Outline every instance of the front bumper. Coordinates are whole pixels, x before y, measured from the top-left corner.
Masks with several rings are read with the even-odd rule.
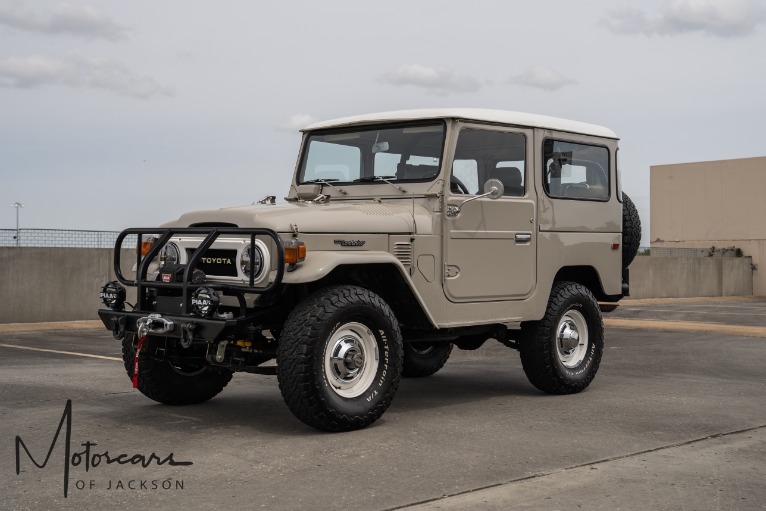
[[[99,309],[98,315],[107,329],[111,330],[115,338],[122,339],[125,335],[138,333],[140,322],[149,323],[147,333],[151,335],[160,335],[181,340],[185,339],[192,343],[214,343],[226,337],[232,336],[240,338],[244,338],[247,334],[247,328],[252,322],[246,317],[231,319],[215,319],[181,315],[167,314],[159,314],[136,311],[117,311],[109,309]]]
[[[142,324],[148,334],[180,339],[186,344],[197,343],[215,343],[224,338],[244,338],[252,335],[248,328],[252,329],[254,318],[251,310],[247,309],[246,295],[260,295],[278,292],[285,270],[284,244],[279,234],[270,229],[227,227],[170,227],[166,228],[135,228],[122,231],[116,241],[114,255],[114,271],[118,280],[122,285],[136,288],[136,305],[134,311],[123,310],[119,307],[99,309],[98,314],[107,329],[111,330],[116,338],[122,338],[127,334],[136,334]],[[272,280],[260,284],[251,277],[249,282],[241,283],[198,280],[195,274],[204,254],[223,235],[242,238],[254,246],[256,238],[271,238],[275,251],[276,271]],[[149,265],[157,258],[160,251],[174,236],[194,236],[204,236],[199,245],[191,254],[177,281],[159,281],[148,276]],[[193,312],[192,301],[193,292],[204,286],[224,295],[236,297],[240,310],[231,317],[223,317],[215,315],[199,316]],[[135,235],[137,240],[136,280],[126,278],[121,271],[121,252],[123,242],[128,235]],[[157,311],[158,292],[177,293],[173,314]],[[141,257],[140,246],[143,235],[153,235],[157,237],[157,241],[145,256]],[[251,265],[250,276],[255,273]]]

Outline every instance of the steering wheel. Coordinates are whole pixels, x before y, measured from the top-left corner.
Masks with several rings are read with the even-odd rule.
[[[450,179],[450,190],[452,193],[463,194],[470,194],[470,193],[466,185],[459,179],[456,176],[452,175]]]

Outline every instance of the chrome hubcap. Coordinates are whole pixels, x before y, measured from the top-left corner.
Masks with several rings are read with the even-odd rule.
[[[378,369],[379,361],[377,342],[375,337],[371,330],[361,323],[352,322],[343,325],[335,331],[327,344],[324,359],[326,378],[331,388],[339,395],[346,398],[357,397],[366,391],[372,383]]]
[[[560,361],[564,366],[571,369],[576,367],[584,360],[587,353],[588,345],[588,333],[587,324],[583,315],[578,310],[569,310],[564,314],[560,320],[556,330],[556,344],[557,354]]]

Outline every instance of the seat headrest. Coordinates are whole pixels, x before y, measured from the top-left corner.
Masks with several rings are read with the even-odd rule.
[[[523,193],[522,174],[519,168],[515,167],[499,167],[491,169],[488,173],[488,179],[499,179],[503,184],[505,189],[504,191],[504,195],[520,195]]]

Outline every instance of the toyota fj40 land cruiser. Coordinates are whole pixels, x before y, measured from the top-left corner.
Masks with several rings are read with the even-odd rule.
[[[616,164],[618,139],[611,129],[543,116],[491,110],[445,109],[390,112],[317,123],[306,128],[296,169],[285,205],[268,196],[250,206],[189,213],[159,228],[128,229],[120,234],[114,251],[117,280],[103,286],[100,318],[122,344],[126,370],[141,393],[159,402],[176,405],[203,402],[221,392],[236,371],[276,375],[287,407],[304,423],[323,430],[342,431],[366,427],[381,416],[394,398],[401,376],[431,376],[445,364],[453,347],[474,350],[491,338],[519,351],[524,371],[534,386],[547,393],[566,394],[583,391],[595,377],[604,347],[602,318],[598,301],[615,302],[628,293],[628,268],[640,242],[640,222],[634,206],[621,191]],[[135,276],[123,276],[120,248],[136,236]],[[136,304],[125,310],[125,286],[136,286]]]

